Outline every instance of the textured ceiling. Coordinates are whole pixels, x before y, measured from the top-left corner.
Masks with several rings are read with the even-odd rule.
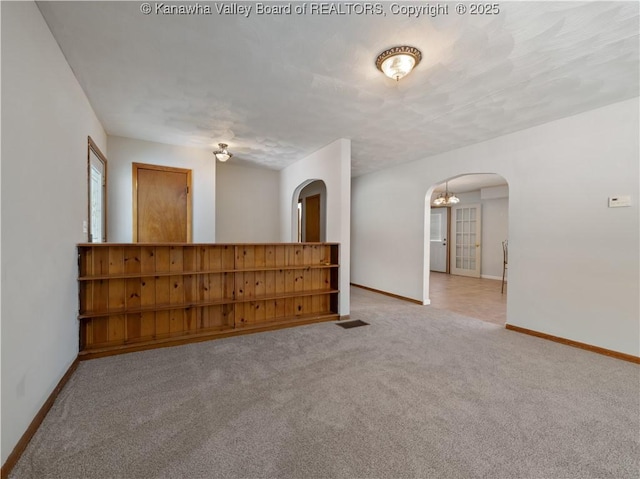
[[[249,15],[219,15],[211,2],[212,15],[181,16],[140,13],[140,2],[39,2],[39,7],[108,134],[172,144],[212,148],[219,142],[228,143],[236,161],[280,169],[340,137],[352,139],[352,167],[354,176],[415,160],[639,95],[639,2],[546,2],[500,2],[501,13],[493,16],[456,15],[452,3],[449,15],[413,18],[389,13],[391,3],[384,3],[385,16],[345,15]],[[398,83],[383,76],[373,65],[378,52],[400,43],[420,47],[424,58],[415,71]]]

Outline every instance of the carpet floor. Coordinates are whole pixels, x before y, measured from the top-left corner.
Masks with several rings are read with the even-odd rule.
[[[431,307],[420,306],[353,288],[351,317],[370,324],[348,330],[326,323],[81,362],[11,474],[13,478],[456,478],[638,478],[640,474],[640,368],[633,364],[506,330],[502,327]]]

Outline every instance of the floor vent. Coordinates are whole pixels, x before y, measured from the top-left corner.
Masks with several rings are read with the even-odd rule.
[[[352,320],[354,321],[349,321],[338,323],[335,324],[343,328],[348,329],[363,326],[369,325],[370,324],[360,320]]]

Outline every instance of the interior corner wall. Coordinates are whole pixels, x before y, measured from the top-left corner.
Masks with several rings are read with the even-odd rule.
[[[216,242],[221,243],[261,243],[278,242],[280,238],[279,182],[281,177],[279,171],[262,168],[254,168],[225,163],[218,163],[216,174]]]
[[[188,169],[192,169],[192,242],[210,243],[215,242],[216,206],[216,163],[210,151],[196,148],[170,145],[109,135],[108,140],[108,242],[130,243],[133,239],[133,200],[132,167],[133,163],[139,163]]]
[[[428,270],[425,266],[425,195],[431,187],[447,178],[469,173],[498,173],[509,183],[509,288],[507,302],[507,322],[513,325],[636,356],[640,356],[640,308],[638,304],[640,248],[640,217],[638,213],[640,161],[639,132],[639,98],[634,98],[480,143],[356,178],[352,185],[352,281],[377,289],[424,301],[428,299]],[[630,194],[633,206],[624,208],[607,208],[607,197]]]
[[[481,277],[489,279],[502,279],[503,257],[503,251],[502,242],[508,239],[508,211],[509,207],[508,198],[497,198],[495,199],[481,199],[482,209],[482,226]]]
[[[3,464],[37,413],[77,356],[79,339],[76,244],[87,240],[82,227],[88,212],[87,174],[88,136],[107,154],[105,132],[34,2],[1,2],[2,122],[2,158],[1,319],[2,323],[1,364],[1,397],[2,407],[1,460]]]
[[[351,247],[350,236],[351,192],[351,141],[346,139],[339,139],[308,156],[285,168],[280,173],[280,242],[296,242],[297,232],[293,226],[297,220],[294,204],[294,195],[302,184],[310,180],[323,180],[326,186],[326,242],[340,242],[340,267],[339,271],[340,301],[340,316],[348,315],[350,310],[350,261]],[[297,209],[297,197],[295,201]]]

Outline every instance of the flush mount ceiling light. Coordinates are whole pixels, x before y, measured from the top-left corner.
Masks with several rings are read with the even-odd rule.
[[[213,153],[216,158],[221,162],[225,162],[233,156],[233,154],[228,152],[227,147],[228,149],[228,145],[224,143],[219,143],[219,150],[214,151]]]
[[[446,191],[444,194],[442,193],[433,201],[433,205],[438,206],[448,206],[456,204],[460,202],[460,199],[453,193],[449,193],[448,188],[448,180],[446,183]]]
[[[422,57],[421,51],[414,47],[408,46],[396,46],[386,50],[379,55],[376,60],[376,67],[387,76],[398,81],[411,72],[414,67],[418,65]]]

